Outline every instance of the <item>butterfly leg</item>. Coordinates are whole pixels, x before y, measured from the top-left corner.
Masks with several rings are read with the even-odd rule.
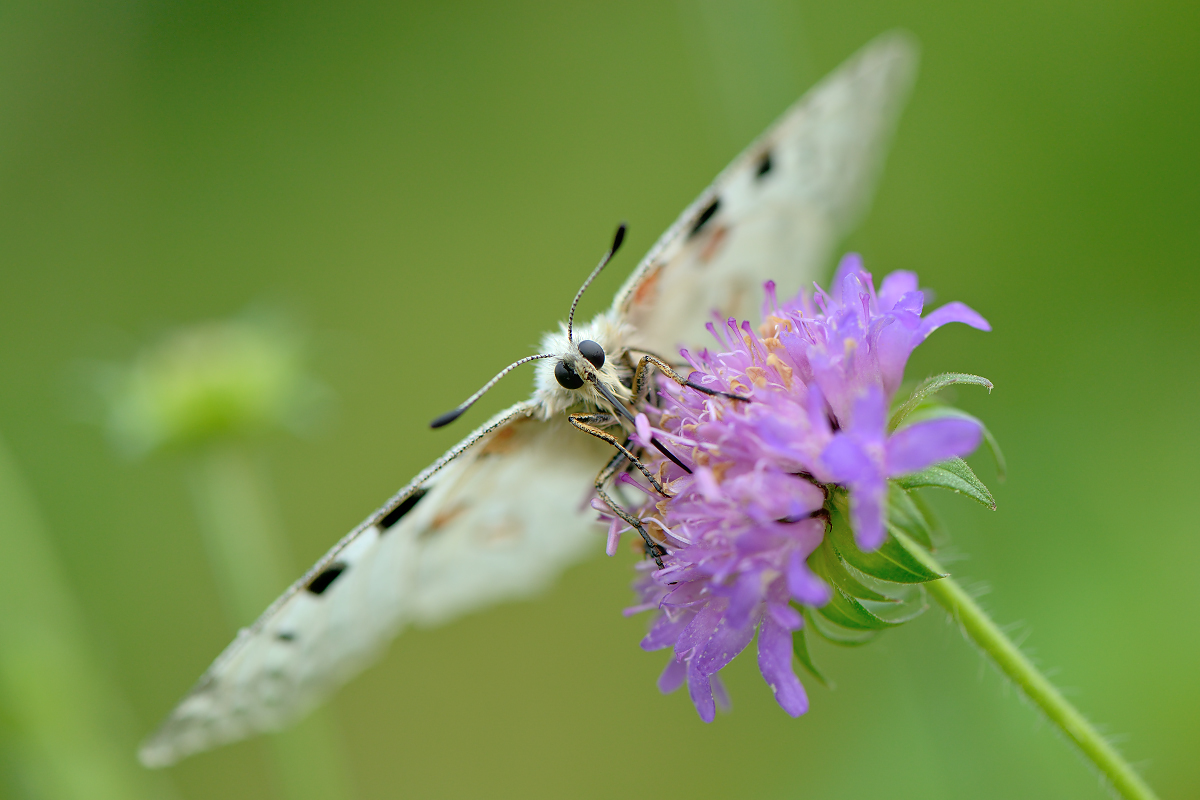
[[[678,384],[711,396],[719,396],[742,401],[749,402],[751,398],[708,388],[683,377],[677,373],[664,361],[652,355],[643,355],[638,364],[635,374],[632,391],[635,398],[641,397],[648,375],[650,366],[656,367],[665,375]]]
[[[613,512],[629,525],[638,531],[645,543],[646,553],[652,557],[661,570],[664,566],[662,558],[666,553],[665,548],[651,539],[648,532],[639,519],[626,511],[613,500],[607,493],[604,488],[626,460],[624,453],[618,452],[600,472],[597,476],[594,485],[598,496]]]
[[[612,445],[643,474],[658,493],[665,497],[669,496],[660,482],[650,471],[641,460],[630,451],[616,438],[602,429],[617,424],[617,420],[613,415],[604,413],[577,413],[568,415],[568,419],[573,426]]]

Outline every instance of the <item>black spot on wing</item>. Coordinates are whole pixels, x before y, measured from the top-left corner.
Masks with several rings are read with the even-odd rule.
[[[338,578],[342,574],[346,571],[347,565],[341,562],[335,562],[312,579],[306,587],[307,591],[315,595],[320,595],[326,591]]]
[[[757,179],[762,180],[770,173],[773,167],[771,153],[768,149],[760,158],[757,165],[755,174]]]
[[[400,520],[405,515],[414,508],[419,501],[425,496],[427,490],[423,488],[419,488],[412,494],[385,515],[378,523],[381,532],[386,532]]]
[[[720,206],[720,198],[715,198],[710,204],[704,208],[689,232],[689,236],[693,236],[700,232],[701,230],[717,212]]]
[[[296,638],[296,633],[289,631],[280,631],[276,633],[276,639],[283,642],[293,642]]]

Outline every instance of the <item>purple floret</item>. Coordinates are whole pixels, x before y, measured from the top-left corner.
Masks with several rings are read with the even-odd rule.
[[[849,488],[851,520],[858,546],[866,552],[878,548],[885,539],[884,515],[888,478],[912,473],[955,456],[969,454],[979,445],[982,435],[979,425],[971,420],[952,418],[934,420],[905,427],[890,436],[886,434],[887,412],[882,393],[877,386],[869,386],[856,401],[848,425],[826,446],[821,458],[835,482]]]
[[[638,566],[640,603],[626,613],[654,610],[658,613],[641,645],[646,650],[672,649],[658,685],[666,693],[685,685],[702,720],[712,721],[717,706],[728,703],[717,674],[758,635],[758,664],[779,705],[793,717],[807,711],[808,699],[792,667],[792,634],[804,625],[798,606],[820,607],[830,600],[831,590],[806,564],[826,533],[828,492],[839,487],[849,491],[851,520],[859,547],[869,551],[882,545],[888,480],[973,451],[982,437],[978,423],[956,417],[916,423],[888,435],[886,416],[912,350],[940,325],[957,321],[988,331],[988,323],[969,307],[953,302],[921,318],[924,299],[913,272],[895,272],[885,278],[878,291],[856,254],[843,259],[828,293],[818,288],[779,305],[769,282],[761,328],[732,320],[708,326],[718,344],[717,352],[680,353],[693,369],[689,379],[701,385],[752,398],[749,403],[709,396],[660,379],[658,407],[646,403],[632,436],[672,495],[666,500],[626,473],[618,480],[642,501],[635,513],[665,550],[663,570],[647,560]],[[690,465],[690,475],[649,447],[652,435]],[[596,505],[610,524],[608,551],[612,555],[626,526]]]

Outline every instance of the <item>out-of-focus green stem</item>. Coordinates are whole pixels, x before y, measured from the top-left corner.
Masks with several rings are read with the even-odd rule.
[[[80,612],[62,575],[44,527],[27,488],[0,441],[0,560],[5,574],[0,583],[0,714],[7,718],[12,736],[9,764],[21,772],[20,779],[35,796],[84,800],[132,800],[173,796],[163,777],[146,773],[135,763],[132,731],[128,712],[91,654]]]
[[[264,472],[243,448],[235,444],[214,445],[198,456],[191,483],[201,528],[227,616],[235,628],[250,624],[289,583],[292,576],[274,505],[270,500]],[[293,728],[270,736],[283,795],[294,800],[308,800],[315,797],[342,800],[352,794],[333,718],[320,709]]]
[[[1000,629],[958,582],[950,576],[924,584],[926,590],[948,611],[964,632],[1046,715],[1051,722],[1080,749],[1119,793],[1130,800],[1157,800],[1157,796],[1135,771],[1072,704],[1067,700]],[[930,569],[939,574],[948,574],[931,554],[901,533],[893,531],[908,551]]]
[[[285,552],[280,530],[269,504],[261,470],[241,446],[226,444],[212,447],[198,454],[191,477],[191,487],[203,539],[219,589],[220,599],[229,622],[237,629],[251,624],[289,583]]]

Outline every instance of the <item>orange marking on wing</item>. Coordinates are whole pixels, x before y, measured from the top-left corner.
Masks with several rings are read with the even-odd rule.
[[[649,274],[639,283],[634,292],[632,300],[632,304],[636,306],[643,305],[655,299],[657,295],[658,285],[662,270],[662,264],[651,265]]]
[[[717,254],[727,237],[729,231],[728,227],[721,225],[714,229],[709,235],[708,241],[705,244],[699,255],[700,261],[705,264],[712,260]]]
[[[496,432],[480,450],[480,456],[498,455],[506,453],[512,450],[514,444],[512,440],[515,435],[516,431],[515,425],[509,425]]]
[[[482,531],[481,542],[486,546],[502,546],[516,544],[523,537],[525,528],[521,521],[514,519],[504,519],[487,527]]]
[[[436,515],[430,523],[430,530],[434,531],[439,530],[447,525],[468,509],[466,504],[460,504]]]
[[[733,316],[736,310],[742,308],[744,299],[746,292],[745,287],[737,286],[734,289],[730,298],[724,305],[722,309],[722,316]]]
[[[439,513],[432,519],[428,526],[421,530],[418,535],[418,539],[425,539],[439,533],[442,529],[467,510],[469,506],[464,503],[460,503],[446,510]]]

